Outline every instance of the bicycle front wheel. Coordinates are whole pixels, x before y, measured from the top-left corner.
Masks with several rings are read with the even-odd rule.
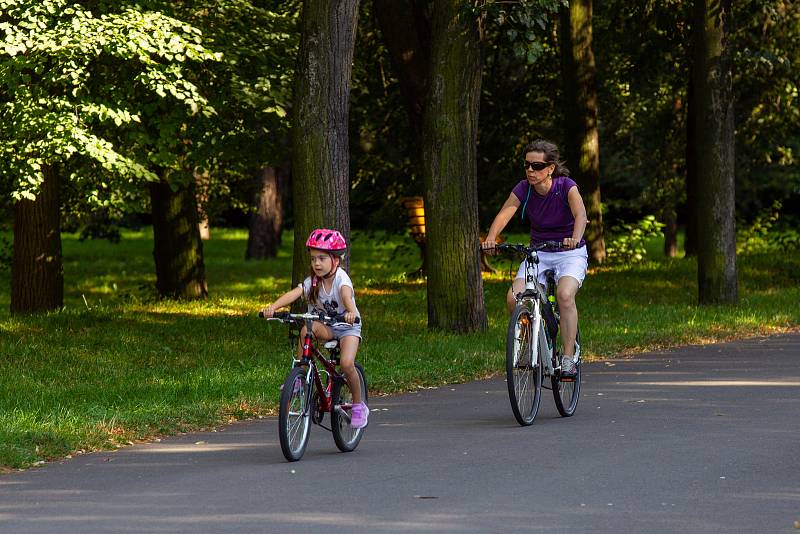
[[[557,410],[564,417],[570,417],[575,413],[579,398],[581,386],[581,363],[579,359],[577,366],[577,373],[574,378],[567,381],[562,380],[559,373],[552,376],[551,381],[552,389]],[[563,351],[563,347],[559,344],[556,354],[559,361]],[[580,343],[580,331],[578,330],[575,342]]]
[[[506,366],[508,391],[513,414],[520,425],[525,426],[532,424],[540,407],[542,370],[537,343],[532,332],[533,319],[528,308],[518,305],[512,314],[508,330]]]
[[[310,410],[311,389],[313,385],[313,376],[307,381],[307,369],[303,367],[296,367],[291,370],[283,385],[280,399],[279,420],[279,435],[282,452],[288,461],[297,461],[303,456],[309,439],[311,408]]]
[[[332,424],[332,431],[335,443],[341,452],[349,452],[355,449],[362,438],[365,428],[354,428],[350,425],[353,397],[351,389],[347,382],[337,380],[333,385],[331,418]],[[360,382],[362,403],[368,404],[368,394],[367,385],[363,369],[357,362],[355,366]]]

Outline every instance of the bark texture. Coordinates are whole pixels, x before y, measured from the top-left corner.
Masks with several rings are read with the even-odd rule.
[[[60,179],[57,167],[45,166],[42,170],[44,177],[40,193],[35,200],[19,200],[15,206],[13,257],[11,285],[11,298],[10,311],[15,314],[50,311],[63,308],[63,288],[64,284],[62,254],[60,234]]]
[[[171,186],[167,179],[168,173],[164,173],[160,182],[149,184],[153,225],[154,247],[153,252],[156,270],[156,289],[162,298],[189,299],[205,298],[208,294],[203,256],[203,248],[199,230],[199,220],[195,190],[195,182],[191,180],[184,184]]]
[[[428,324],[430,328],[459,332],[479,331],[487,329],[479,251],[479,227],[478,223],[476,149],[482,66],[478,21],[460,15],[460,2],[456,0],[434,1],[430,84],[423,124],[423,171],[426,207]]]
[[[686,204],[685,237],[684,245],[685,257],[693,257],[697,255],[697,230],[698,226],[697,217],[697,161],[696,138],[696,119],[695,114],[697,107],[693,81],[695,67],[691,67],[687,93],[687,103],[686,154]]]
[[[564,84],[566,129],[567,136],[566,149],[568,165],[583,197],[590,223],[585,232],[590,259],[596,263],[605,262],[606,255],[601,205],[597,95],[595,62],[592,46],[592,0],[571,0],[568,7],[561,7],[560,40]]]
[[[283,229],[283,218],[282,181],[280,177],[280,170],[274,167],[267,167],[255,172],[256,190],[254,197],[254,202],[256,210],[251,217],[247,248],[245,259],[264,259],[276,257],[281,241],[281,233]]]
[[[731,65],[731,0],[697,0],[695,4],[695,44],[694,83],[696,107],[694,125],[698,158],[696,158],[697,179],[696,183],[697,201],[696,206],[699,303],[704,304],[734,304],[738,299],[736,260],[734,148],[734,125]]]
[[[292,145],[292,175],[295,224],[293,274],[293,285],[302,281],[310,269],[304,244],[311,230],[320,227],[335,228],[350,239],[349,196],[349,151],[348,128],[349,97],[353,56],[358,15],[358,0],[308,0],[303,2],[301,42],[294,88],[291,141]],[[346,270],[349,265],[347,257],[343,266]]]

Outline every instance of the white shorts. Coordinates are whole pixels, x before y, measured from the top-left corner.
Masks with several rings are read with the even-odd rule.
[[[576,249],[559,252],[552,252],[542,251],[538,252],[539,264],[533,268],[538,271],[538,279],[541,284],[546,284],[545,271],[553,269],[555,273],[556,284],[562,276],[569,276],[576,279],[581,287],[588,267],[588,253],[585,245]],[[521,263],[515,279],[526,279],[526,260]]]

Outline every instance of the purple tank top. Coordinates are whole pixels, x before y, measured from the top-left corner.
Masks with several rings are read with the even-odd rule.
[[[512,192],[525,207],[525,213],[531,226],[531,242],[552,241],[561,241],[565,238],[572,237],[574,225],[574,217],[570,208],[567,197],[569,190],[577,185],[572,179],[566,176],[553,177],[552,185],[547,195],[541,195],[525,180],[521,180],[514,188]],[[581,239],[579,246],[585,245],[585,240]]]

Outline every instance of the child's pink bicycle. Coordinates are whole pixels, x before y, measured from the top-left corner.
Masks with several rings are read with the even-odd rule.
[[[353,399],[346,377],[338,371],[339,355],[338,341],[332,340],[324,344],[328,359],[313,344],[312,325],[315,320],[328,325],[344,321],[344,317],[329,317],[322,314],[293,314],[285,312],[276,312],[270,320],[280,321],[288,325],[307,326],[301,359],[293,361],[292,369],[287,376],[282,387],[279,412],[279,434],[282,451],[288,461],[297,461],[303,456],[308,442],[311,422],[331,431],[335,442],[341,452],[349,452],[355,449],[363,436],[364,428],[353,428],[350,423]],[[362,401],[367,404],[367,385],[363,369],[357,362],[355,366],[360,378]],[[330,428],[323,424],[325,413],[330,413]]]

